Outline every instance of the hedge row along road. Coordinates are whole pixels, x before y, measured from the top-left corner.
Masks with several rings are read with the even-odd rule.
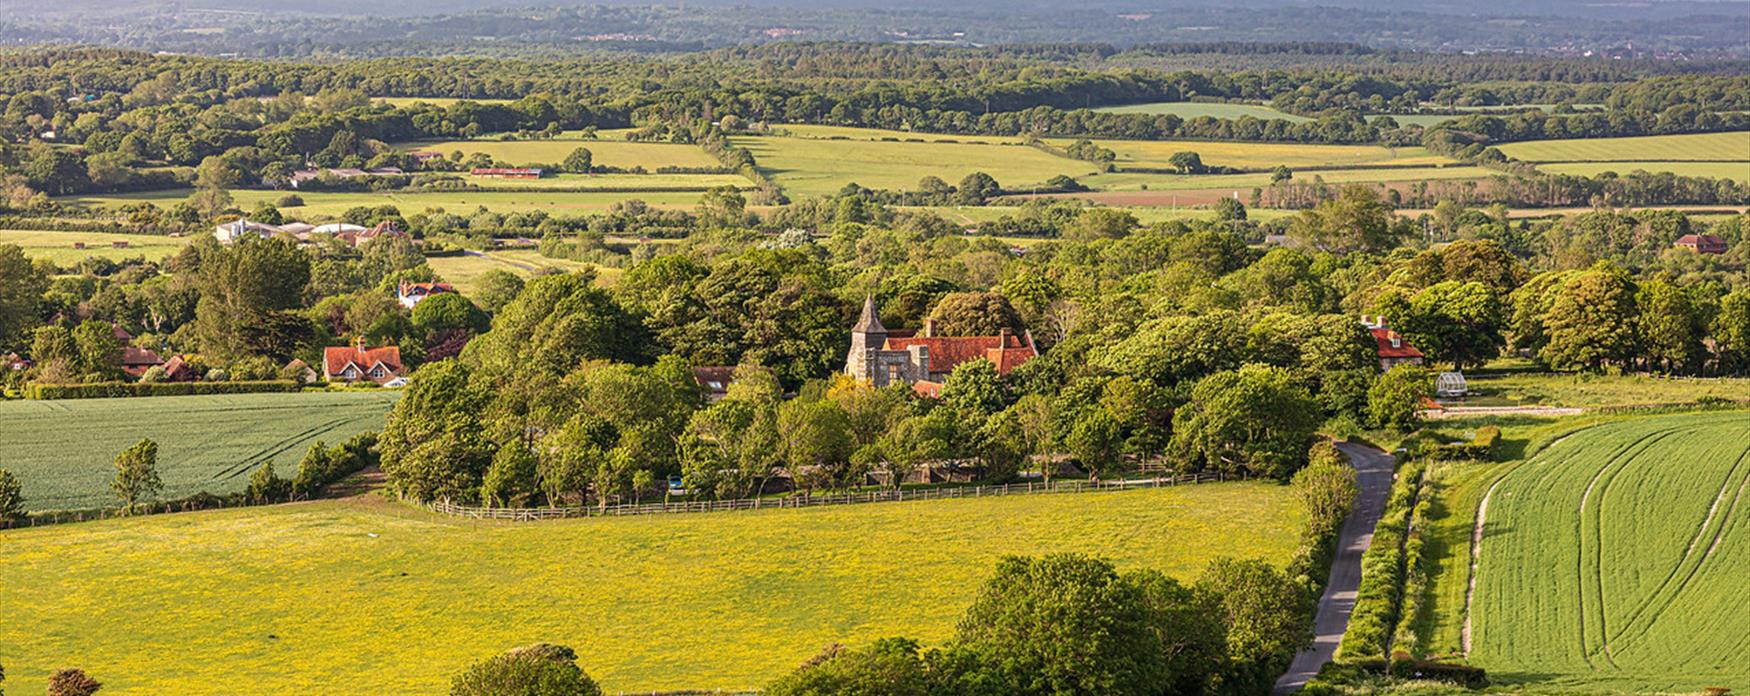
[[[1589,428],[1557,442],[1503,479],[1490,497],[1478,565],[1473,608],[1473,663],[1487,668],[1494,682],[1537,682],[1611,691],[1695,692],[1707,687],[1750,688],[1750,520],[1750,413],[1699,413],[1639,419]]]

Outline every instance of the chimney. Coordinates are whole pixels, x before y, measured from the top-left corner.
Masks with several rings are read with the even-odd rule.
[[[1002,348],[1009,348],[1013,333],[1011,328],[1004,326],[999,329],[999,336],[1000,340],[999,345]]]
[[[932,318],[924,318],[922,326],[922,336],[926,338],[931,338],[935,337],[935,320]]]

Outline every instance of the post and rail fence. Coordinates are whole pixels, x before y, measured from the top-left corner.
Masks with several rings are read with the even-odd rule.
[[[887,489],[851,493],[776,497],[593,506],[573,506],[530,508],[501,508],[458,505],[444,500],[422,503],[423,507],[435,513],[470,519],[521,521],[591,517],[718,512],[742,510],[777,509],[887,502],[916,501],[1056,493],[1090,493],[1166,487],[1242,479],[1246,476],[1230,477],[1218,471],[1170,476],[1095,482],[1078,480],[1050,482],[1036,481],[997,485],[970,485],[913,490]]]

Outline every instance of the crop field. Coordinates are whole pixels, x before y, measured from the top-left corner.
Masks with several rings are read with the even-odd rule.
[[[142,235],[52,231],[0,230],[0,245],[18,245],[30,258],[43,258],[63,266],[71,266],[88,257],[95,256],[117,260],[140,257],[156,261],[172,255],[182,248],[190,240],[159,235]],[[128,248],[120,249],[111,247],[114,241],[128,241]],[[74,249],[74,243],[85,243],[86,249]]]
[[[559,174],[535,179],[498,178],[469,175],[464,177],[469,183],[485,188],[500,188],[542,190],[582,190],[597,189],[617,191],[643,190],[664,191],[702,191],[721,186],[731,186],[739,188],[751,188],[754,184],[745,177],[734,174]]]
[[[468,294],[483,275],[492,270],[505,270],[526,279],[538,273],[553,270],[563,272],[574,272],[593,265],[586,263],[545,257],[533,250],[518,249],[514,250],[498,250],[476,255],[429,257],[426,262],[442,279],[456,286],[464,294]],[[618,276],[620,269],[612,268],[597,268],[599,283]]]
[[[930,143],[857,140],[831,140],[772,136],[739,136],[732,138],[733,144],[750,149],[760,168],[794,197],[816,196],[835,193],[849,182],[880,189],[915,190],[921,177],[934,175],[953,185],[970,173],[984,171],[1006,187],[1018,188],[1041,183],[1057,175],[1083,176],[1096,170],[1091,163],[1061,157],[1027,146],[971,143]]]
[[[856,127],[804,124],[783,124],[774,127],[774,134],[801,138],[876,141],[938,142],[994,144],[1023,144],[1023,138],[1012,136],[942,134]]]
[[[1548,172],[1581,176],[1592,176],[1607,171],[1624,174],[1636,171],[1659,172],[1668,172],[1679,175],[1735,180],[1750,183],[1750,159],[1743,161],[1723,162],[1670,161],[1660,162],[1579,162],[1540,164],[1539,169]]]
[[[1473,609],[1473,662],[1488,669],[1492,680],[1583,687],[1606,691],[1696,692],[1706,687],[1750,688],[1750,546],[1750,414],[1717,412],[1643,418],[1596,426],[1564,437],[1506,476],[1489,499]]]
[[[1305,122],[1313,120],[1305,117],[1291,114],[1263,105],[1235,103],[1177,102],[1161,102],[1096,108],[1095,112],[1124,114],[1173,115],[1186,119],[1206,116],[1221,119],[1235,119],[1245,116],[1268,120],[1277,119],[1295,122]]]
[[[334,445],[357,433],[380,428],[385,414],[399,395],[393,392],[354,391],[283,394],[253,394],[0,402],[0,422],[5,424],[5,436],[0,438],[0,464],[19,477],[29,510],[74,509],[114,504],[109,488],[116,454],[145,437],[159,443],[159,472],[164,485],[163,498],[178,498],[199,492],[224,493],[242,491],[258,462],[277,461],[281,475],[289,477],[310,444],[319,440]]]
[[[1501,151],[1508,156],[1527,161],[1540,163],[1573,162],[1750,162],[1750,132],[1716,133],[1607,138],[1530,141],[1500,145]]]
[[[1076,551],[1105,556],[1124,568],[1149,567],[1191,581],[1213,557],[1225,555],[1287,562],[1304,516],[1288,487],[1267,483],[1228,483],[1099,494],[1014,496],[710,514],[566,520],[529,524],[489,523],[438,517],[374,497],[181,514],[0,532],[7,552],[0,569],[0,655],[5,655],[9,692],[41,693],[48,671],[76,663],[103,682],[105,694],[366,693],[440,693],[467,663],[515,646],[546,640],[577,648],[581,663],[609,692],[757,687],[833,643],[864,645],[876,638],[901,635],[940,645],[1000,555]]]
[[[1120,172],[1081,176],[1078,181],[1091,188],[1102,191],[1181,190],[1227,188],[1241,189],[1249,193],[1250,188],[1269,186],[1270,173],[1190,175]],[[1302,181],[1311,181],[1316,177],[1330,183],[1377,183],[1403,181],[1422,181],[1438,179],[1470,179],[1490,176],[1493,172],[1482,167],[1466,166],[1442,167],[1370,168],[1297,172],[1295,178]]]
[[[604,212],[615,203],[637,199],[658,207],[690,208],[698,203],[702,193],[662,191],[633,192],[551,191],[530,190],[526,192],[517,191],[369,192],[301,192],[297,194],[305,201],[305,206],[285,208],[283,212],[294,218],[313,222],[338,217],[350,208],[362,206],[396,205],[405,215],[434,208],[465,215],[480,207],[503,213],[543,210],[556,215],[581,215]],[[102,196],[83,196],[60,200],[80,204],[112,207],[144,201],[166,208],[185,200],[192,191],[184,189]],[[249,210],[263,203],[272,203],[288,193],[283,191],[235,190],[230,192],[239,208]]]
[[[595,165],[625,168],[641,166],[650,171],[666,166],[697,168],[722,166],[719,162],[697,145],[666,143],[631,142],[623,140],[585,139],[499,140],[493,138],[449,141],[420,141],[397,143],[396,147],[405,150],[432,151],[448,155],[459,150],[465,154],[482,153],[515,165],[545,164],[557,165],[576,149],[580,147],[590,150]]]
[[[1171,155],[1185,151],[1197,152],[1206,165],[1262,170],[1267,170],[1283,164],[1289,167],[1342,167],[1346,166],[1433,167],[1455,163],[1451,159],[1432,153],[1421,147],[1396,148],[1383,146],[1194,141],[1094,140],[1095,144],[1114,150],[1118,167],[1171,168]],[[1052,139],[1053,144],[1065,147],[1076,139]]]

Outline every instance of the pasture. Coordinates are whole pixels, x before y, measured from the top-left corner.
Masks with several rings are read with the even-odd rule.
[[[619,191],[704,191],[715,187],[728,186],[739,188],[751,188],[754,184],[745,177],[734,174],[574,174],[567,173],[531,179],[500,178],[468,175],[464,177],[469,183],[483,188],[581,191],[596,190]]]
[[[47,259],[61,266],[71,266],[86,258],[95,256],[115,260],[140,257],[155,261],[171,256],[188,243],[189,239],[155,235],[115,234],[102,233],[16,230],[0,230],[0,244],[18,245],[31,258]],[[119,241],[128,242],[128,248],[113,248],[112,243]],[[83,243],[86,249],[74,249],[74,243]]]
[[[1192,175],[1145,173],[1117,171],[1081,177],[1077,180],[1089,187],[1100,191],[1185,190],[1231,188],[1247,193],[1252,188],[1269,186],[1271,174],[1267,173]],[[1353,183],[1375,183],[1445,179],[1472,179],[1490,176],[1493,172],[1482,167],[1466,166],[1440,167],[1370,168],[1296,172],[1296,181],[1309,182],[1316,178],[1332,184]]]
[[[592,264],[541,256],[537,251],[526,249],[506,249],[467,255],[427,257],[427,263],[439,277],[457,287],[459,291],[465,294],[469,293],[482,276],[491,270],[504,270],[526,279],[539,273],[552,271],[573,272],[592,266]],[[608,278],[617,277],[621,269],[597,267],[598,282],[605,282]]]
[[[1689,176],[1736,180],[1750,184],[1750,159],[1742,161],[1728,162],[1668,161],[1660,162],[1576,162],[1543,164],[1539,166],[1540,170],[1553,173],[1590,177],[1606,171],[1614,172],[1620,175],[1637,171],[1656,172],[1668,172],[1682,176]]]
[[[21,481],[27,510],[74,509],[114,505],[109,487],[115,455],[144,437],[159,443],[159,471],[164,487],[161,499],[182,497],[203,491],[219,494],[241,491],[260,461],[276,461],[282,476],[290,477],[309,445],[319,440],[334,445],[357,433],[380,429],[384,416],[399,394],[385,391],[283,393],[0,402],[0,423],[5,423],[5,436],[0,439],[0,465],[11,470]]]
[[[435,209],[465,215],[483,207],[502,213],[542,210],[555,215],[583,215],[604,212],[616,203],[636,198],[657,207],[689,208],[696,205],[702,194],[698,192],[651,191],[640,192],[542,191],[533,189],[528,191],[396,191],[372,192],[298,192],[306,205],[281,210],[291,218],[315,222],[336,218],[352,207],[395,205],[406,215]],[[166,209],[186,199],[193,191],[183,189],[138,193],[74,197],[60,200],[72,203],[113,208],[130,203],[149,202]],[[263,203],[273,203],[287,193],[283,191],[253,190],[235,190],[231,192],[237,207],[247,211]]]
[[[833,643],[862,646],[879,637],[905,635],[935,645],[950,637],[955,622],[1001,555],[1076,551],[1105,556],[1123,568],[1152,567],[1191,581],[1212,558],[1223,555],[1288,561],[1304,515],[1287,487],[1271,483],[1229,483],[1096,494],[1030,495],[797,509],[504,524],[438,517],[375,497],[179,514],[0,532],[8,561],[0,565],[0,644],[11,691],[41,693],[48,671],[76,663],[105,683],[104,694],[439,693],[468,663],[514,646],[545,640],[576,647],[581,663],[609,692],[757,687]]]
[[[1029,185],[1042,183],[1057,175],[1082,176],[1096,171],[1094,164],[1066,158],[1023,145],[865,140],[835,140],[770,136],[734,136],[732,142],[751,151],[761,169],[794,197],[829,195],[852,183],[876,189],[915,190],[921,177],[934,175],[953,185],[969,174],[983,171],[1009,189],[1023,189]]]
[[[1268,106],[1257,104],[1210,102],[1160,102],[1095,108],[1094,111],[1102,113],[1160,115],[1175,115],[1187,120],[1200,117],[1210,117],[1220,119],[1236,119],[1246,116],[1267,120],[1276,119],[1298,123],[1314,120],[1309,118],[1283,112]]]
[[[1750,164],[1750,132],[1715,133],[1608,138],[1550,140],[1510,143],[1499,146],[1503,154],[1525,161],[1541,163],[1572,162],[1734,162]]]
[[[650,171],[666,166],[696,168],[720,167],[721,163],[696,145],[684,144],[633,142],[622,140],[590,139],[549,139],[527,140],[474,139],[470,140],[402,142],[394,145],[402,150],[439,152],[447,156],[458,151],[468,154],[481,153],[517,166],[537,164],[557,165],[579,147],[590,150],[595,165],[624,168],[641,166]]]
[[[1205,164],[1251,170],[1269,170],[1279,165],[1295,168],[1309,167],[1338,168],[1349,166],[1434,168],[1455,162],[1451,159],[1432,153],[1421,147],[1392,147],[1368,145],[1332,145],[1316,144],[1196,141],[1110,140],[1093,140],[1098,145],[1113,150],[1117,156],[1115,163],[1118,168],[1135,167],[1158,169],[1171,168],[1170,158],[1176,153],[1186,151],[1197,152]],[[1052,143],[1060,147],[1068,146],[1077,139],[1051,139]]]
[[[936,142],[992,144],[1023,144],[1025,139],[1017,136],[942,134],[858,127],[805,124],[784,124],[773,127],[773,135],[803,138],[872,141]]]
[[[1488,669],[1491,680],[1620,692],[1694,692],[1710,686],[1750,689],[1750,582],[1750,436],[1750,414],[1712,412],[1641,418],[1598,425],[1561,438],[1506,475],[1489,498],[1471,618],[1473,630],[1472,662]]]

